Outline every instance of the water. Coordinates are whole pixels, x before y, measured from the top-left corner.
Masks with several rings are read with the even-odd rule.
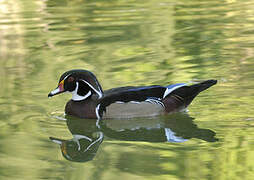
[[[158,1],[82,1],[78,0],[62,1],[0,0],[0,151],[0,179],[64,179],[69,180],[90,179],[148,179],[254,179],[254,172],[254,137],[253,129],[254,123],[254,112],[252,107],[254,102],[254,49],[254,3],[250,1],[219,0],[211,1],[164,0]],[[108,120],[99,129],[93,120],[82,121],[64,116],[63,108],[70,95],[64,94],[48,100],[47,95],[57,84],[59,76],[64,72],[74,68],[83,68],[91,71],[96,75],[104,89],[120,86],[137,85],[167,84],[209,79],[213,78],[219,80],[217,85],[200,94],[191,105],[188,113],[179,113],[163,117],[127,120]],[[77,134],[90,137],[95,145],[85,154],[76,155],[78,145],[70,141]],[[72,162],[64,158],[58,145],[52,142],[48,137],[68,140],[75,150],[64,149],[83,163]],[[88,147],[87,141],[81,140],[80,149]]]

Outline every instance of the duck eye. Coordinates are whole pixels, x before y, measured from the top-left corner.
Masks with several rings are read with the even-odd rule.
[[[73,78],[72,76],[68,78],[68,82],[73,82],[74,80],[74,76]]]

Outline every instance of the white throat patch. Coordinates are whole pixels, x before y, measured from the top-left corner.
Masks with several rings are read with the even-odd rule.
[[[99,90],[99,91],[94,88],[91,84],[84,80],[81,80],[84,82],[98,94],[99,98],[99,99],[103,96],[101,90]]]
[[[82,96],[78,95],[77,93],[79,85],[78,81],[77,83],[76,81],[76,87],[74,91],[70,92],[72,95],[72,100],[76,101],[80,101],[85,99],[91,95],[92,94],[90,90],[86,95]]]

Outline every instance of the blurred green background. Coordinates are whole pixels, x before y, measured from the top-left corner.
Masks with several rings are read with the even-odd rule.
[[[219,180],[254,179],[254,107],[254,2],[239,0],[195,0],[191,1],[185,0],[126,0],[97,0],[93,1],[83,0],[0,0],[0,166],[0,179],[16,180],[21,179],[31,180],[38,179],[76,180],[83,179],[109,180],[116,179],[178,179],[214,179]],[[62,95],[49,100],[46,94],[57,86],[58,79],[62,73],[73,68],[80,68],[92,71],[97,77],[104,89],[129,85],[147,85],[158,84],[163,85],[215,78],[219,81],[217,85],[198,96],[189,108],[189,115],[199,127],[214,130],[219,142],[211,143],[194,138],[183,143],[158,143],[122,141],[111,139],[106,137],[94,159],[86,163],[74,163],[64,159],[57,145],[49,141],[48,136],[72,138],[65,122],[56,117],[63,116],[64,105],[71,95]]]

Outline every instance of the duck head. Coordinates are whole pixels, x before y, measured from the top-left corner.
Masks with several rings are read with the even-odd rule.
[[[58,86],[55,90],[51,91],[48,95],[48,97],[52,97],[53,96],[64,92],[68,92],[72,94],[72,100],[77,101],[79,101],[84,100],[93,95],[97,95],[98,98],[101,98],[103,96],[103,92],[101,87],[97,79],[94,74],[86,70],[78,69],[74,69],[76,70],[71,70],[66,72],[62,74],[59,80]]]

